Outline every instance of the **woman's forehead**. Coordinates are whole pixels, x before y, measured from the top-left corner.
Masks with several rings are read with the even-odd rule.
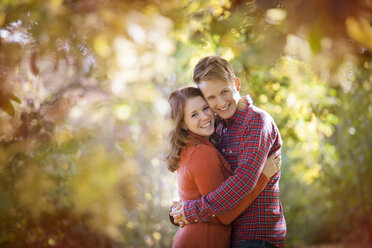
[[[188,98],[186,101],[185,107],[185,111],[186,113],[196,111],[194,110],[198,110],[204,107],[207,103],[204,98],[200,96],[195,96],[197,97]]]

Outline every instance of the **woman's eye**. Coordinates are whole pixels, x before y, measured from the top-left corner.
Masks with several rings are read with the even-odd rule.
[[[195,113],[191,115],[192,118],[197,116],[197,114]]]
[[[228,90],[224,90],[223,93],[224,94],[228,92]]]
[[[205,106],[203,110],[208,110],[209,108],[209,106],[206,106],[206,108]]]

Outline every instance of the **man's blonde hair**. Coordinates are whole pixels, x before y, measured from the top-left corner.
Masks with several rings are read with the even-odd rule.
[[[194,68],[193,81],[198,85],[202,80],[218,79],[223,81],[230,82],[229,83],[234,81],[235,77],[231,64],[226,60],[220,56],[215,55],[213,56],[202,57]]]

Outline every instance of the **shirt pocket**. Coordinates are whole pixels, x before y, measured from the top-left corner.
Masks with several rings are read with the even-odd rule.
[[[239,154],[239,150],[238,147],[226,147],[221,150],[222,155],[226,158],[237,158]]]

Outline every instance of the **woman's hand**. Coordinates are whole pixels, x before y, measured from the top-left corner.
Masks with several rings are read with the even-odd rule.
[[[280,150],[277,151],[269,157],[267,159],[264,166],[262,173],[269,178],[270,178],[274,175],[280,170],[281,166],[281,157]]]
[[[180,227],[184,227],[186,224],[190,224],[189,223],[186,219],[184,213],[183,205],[182,201],[178,202],[174,201],[173,204],[172,209],[170,213],[170,214],[174,219],[174,221],[175,223],[180,225]]]

